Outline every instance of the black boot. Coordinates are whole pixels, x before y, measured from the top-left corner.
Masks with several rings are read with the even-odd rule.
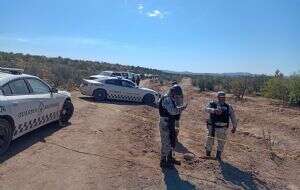
[[[172,151],[170,151],[169,155],[168,153],[167,161],[173,164],[177,165],[181,165],[181,162],[175,159],[172,154]]]
[[[207,157],[211,157],[211,151],[206,150],[206,155]]]
[[[216,159],[219,161],[221,161],[221,156],[222,152],[221,151],[217,151],[216,155]]]

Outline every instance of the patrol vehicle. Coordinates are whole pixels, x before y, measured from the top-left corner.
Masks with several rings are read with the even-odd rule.
[[[50,86],[45,82],[39,78],[31,75],[23,74],[23,70],[11,68],[0,68],[0,155],[4,153],[8,148],[11,141],[35,129],[54,121],[59,121],[60,124],[66,124],[72,116],[74,109],[71,99],[70,93],[63,91],[58,91],[57,89]]]
[[[155,91],[150,89],[139,87],[134,83],[130,80],[119,77],[112,77],[97,75],[93,75],[88,79],[84,79],[80,86],[80,90],[83,95],[91,96],[94,97],[95,101],[103,101],[107,99],[114,100],[120,100],[127,101],[140,102],[144,103],[148,105],[152,105],[156,104],[158,100],[160,95]]]

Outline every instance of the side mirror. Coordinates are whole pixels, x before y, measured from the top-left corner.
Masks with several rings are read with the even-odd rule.
[[[51,88],[51,93],[58,93],[58,89],[54,87]]]

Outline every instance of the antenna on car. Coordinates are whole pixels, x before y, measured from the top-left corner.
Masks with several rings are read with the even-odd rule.
[[[24,70],[23,69],[13,68],[8,68],[0,67],[0,71],[2,72],[11,73],[9,74],[19,75],[23,74]]]

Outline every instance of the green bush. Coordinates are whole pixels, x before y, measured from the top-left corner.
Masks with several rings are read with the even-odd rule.
[[[296,105],[300,106],[300,74],[294,74],[294,75],[290,77],[288,86],[289,92],[289,103],[293,105]]]
[[[289,96],[288,81],[287,79],[283,78],[274,77],[268,81],[263,89],[263,93],[262,91],[263,96],[267,97],[268,98],[279,99],[283,101],[283,102],[287,102]]]

